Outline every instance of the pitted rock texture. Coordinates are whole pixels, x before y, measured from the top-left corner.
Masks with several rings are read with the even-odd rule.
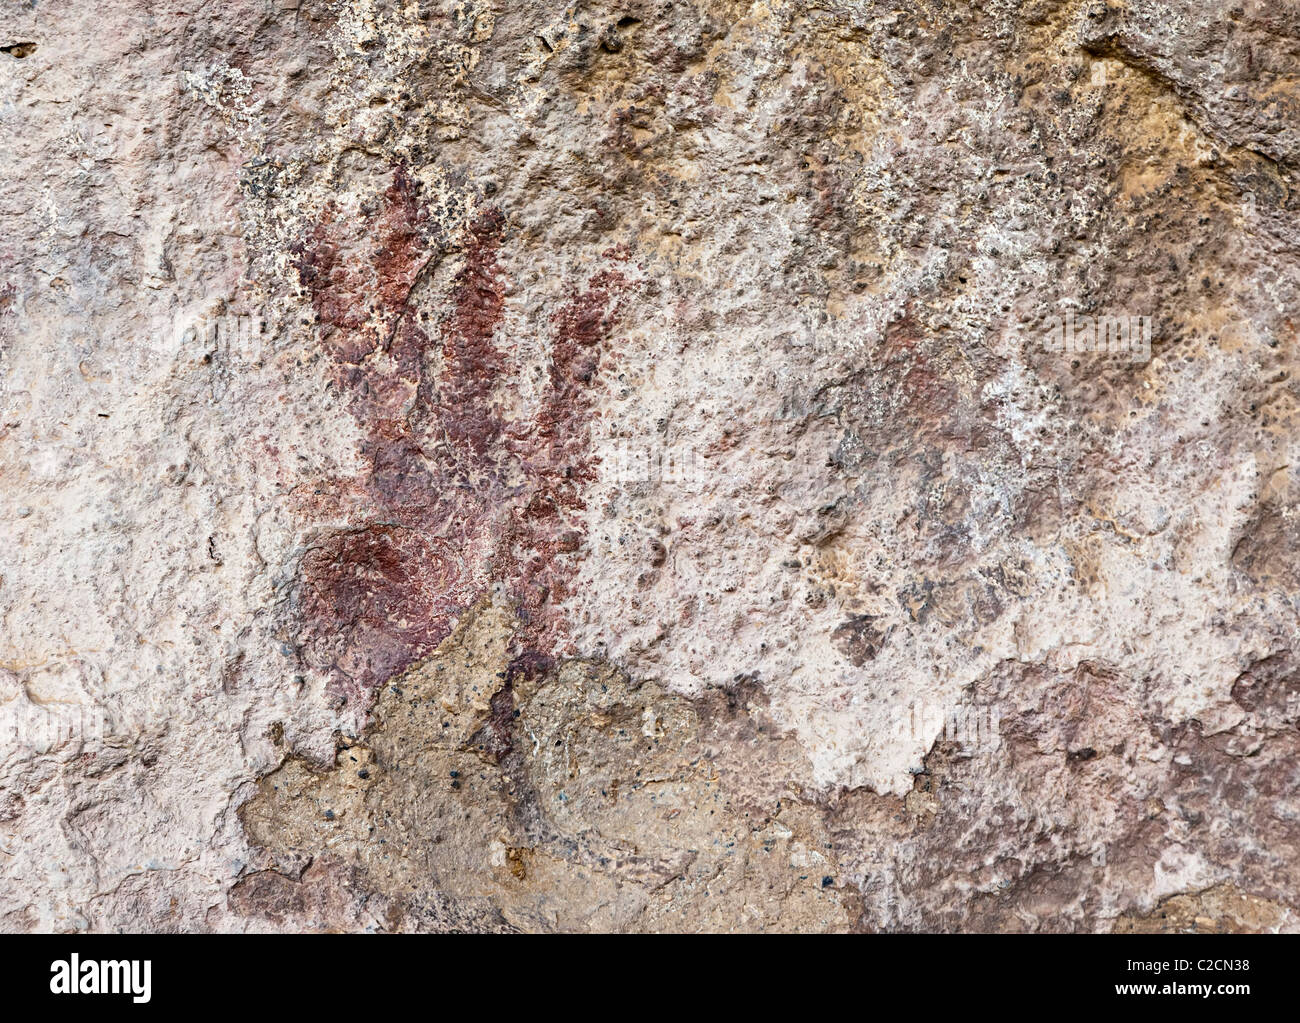
[[[7,930],[1300,930],[1300,434],[1296,316],[1300,305],[1300,7],[1289,0],[754,1],[231,0],[224,5],[20,1],[0,7],[5,236],[0,242],[0,928]],[[1149,351],[1060,350],[1052,323],[1149,323]]]

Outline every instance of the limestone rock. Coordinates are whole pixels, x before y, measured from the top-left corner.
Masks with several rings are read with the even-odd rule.
[[[0,926],[3,930],[1294,930],[1300,927],[1300,437],[1296,311],[1300,297],[1300,12],[1290,0],[822,0],[594,0],[570,5],[454,0],[230,0],[217,8],[127,0],[113,5],[10,3],[0,13],[5,236],[0,241]]]

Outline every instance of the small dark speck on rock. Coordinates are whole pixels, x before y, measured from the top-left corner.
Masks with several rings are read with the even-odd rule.
[[[834,883],[832,876],[824,876],[821,881],[821,885],[823,889],[830,887]]]

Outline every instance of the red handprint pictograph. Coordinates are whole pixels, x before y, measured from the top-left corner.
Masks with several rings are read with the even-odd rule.
[[[297,611],[303,655],[309,664],[330,674],[337,696],[368,706],[374,688],[433,651],[461,614],[496,590],[517,610],[515,671],[535,672],[565,647],[563,603],[582,555],[584,490],[597,476],[590,444],[602,369],[611,357],[609,342],[631,283],[617,268],[597,272],[548,318],[549,364],[541,398],[528,421],[511,420],[504,399],[517,371],[510,339],[502,337],[507,291],[497,257],[507,232],[506,216],[495,206],[482,207],[454,242],[444,238],[421,197],[421,185],[404,167],[398,167],[375,213],[352,220],[329,208],[296,254],[298,275],[311,300],[334,382],[362,431],[363,477],[341,484],[352,496],[347,528],[328,531],[302,557]],[[457,244],[463,264],[452,281],[443,310],[418,309],[412,292],[433,259]]]

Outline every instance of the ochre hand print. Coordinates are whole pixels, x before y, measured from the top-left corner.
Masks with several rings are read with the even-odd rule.
[[[517,610],[518,665],[534,667],[564,648],[564,621],[556,609],[566,595],[583,546],[584,488],[596,477],[590,442],[600,378],[612,357],[609,342],[631,283],[619,269],[603,269],[570,294],[543,326],[549,339],[549,365],[541,399],[527,422],[511,421],[501,398],[519,370],[510,338],[502,335],[507,290],[497,258],[508,228],[506,215],[495,206],[482,207],[458,238],[446,239],[429,212],[417,181],[399,165],[376,213],[350,222],[336,209],[327,210],[307,243],[296,252],[299,277],[311,299],[335,383],[362,432],[363,478],[342,484],[355,495],[349,527],[330,531],[302,557],[298,612],[304,656],[310,666],[329,672],[339,697],[369,705],[372,689],[433,651],[462,613],[497,589]],[[449,310],[422,310],[412,296],[423,273],[457,249],[463,263],[452,284]]]

